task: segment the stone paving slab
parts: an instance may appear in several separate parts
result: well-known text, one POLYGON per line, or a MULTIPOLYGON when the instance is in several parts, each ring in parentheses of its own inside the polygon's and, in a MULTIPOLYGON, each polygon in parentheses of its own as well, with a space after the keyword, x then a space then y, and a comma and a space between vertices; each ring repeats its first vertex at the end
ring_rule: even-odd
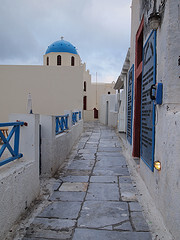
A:
POLYGON ((123 176, 119 177, 119 181, 120 185, 122 183, 132 183, 131 177, 129 176, 123 176))
POLYGON ((108 226, 112 226, 116 224, 116 225, 128 220, 129 220, 128 204, 123 202, 103 201, 85 201, 85 202, 82 209, 80 217, 78 221, 78 227, 93 228, 97 228, 95 229, 102 228, 108 226))
POLYGON ((87 191, 88 183, 82 183, 84 182, 79 183, 75 182, 76 183, 66 182, 62 184, 59 190, 61 192, 65 192, 63 191, 67 192, 71 191, 69 192, 75 192, 73 191, 78 192, 85 192, 87 191))
POLYGON ((65 176, 71 176, 69 175, 76 176, 87 176, 91 174, 91 170, 82 170, 72 169, 68 169, 64 175, 65 176))
POLYGON ((112 156, 120 158, 123 157, 121 158, 125 159, 122 153, 118 152, 99 152, 98 151, 97 156, 104 156, 102 157, 107 156, 111 157, 112 156))
POLYGON ((131 202, 129 203, 130 209, 130 211, 136 211, 134 212, 141 211, 142 211, 142 208, 138 202, 131 202))
POLYGON ((73 240, 122 240, 151 240, 151 234, 147 232, 122 232, 114 231, 100 230, 84 229, 76 228, 73 240))
POLYGON ((136 193, 135 189, 131 183, 120 183, 120 187, 121 197, 123 201, 137 201, 136 197, 136 193))
POLYGON ((105 168, 99 167, 97 166, 96 168, 96 165, 93 171, 93 175, 96 176, 130 176, 129 172, 127 167, 125 168, 117 166, 113 167, 105 167, 107 168, 103 167, 105 168))
POLYGON ((71 169, 86 170, 91 170, 94 164, 94 160, 85 160, 87 161, 81 160, 76 160, 74 161, 69 165, 67 169, 71 169))
POLYGON ((114 230, 129 231, 133 231, 132 225, 131 225, 130 221, 125 221, 127 222, 124 222, 121 224, 117 226, 114 226, 113 229, 114 230))
POLYGON ((35 230, 29 231, 27 231, 27 233, 26 237, 29 237, 29 239, 34 238, 37 240, 40 238, 41 239, 45 239, 43 240, 50 239, 61 240, 65 240, 70 239, 70 238, 72 234, 72 232, 70 230, 66 231, 62 231, 46 230, 41 229, 34 231, 35 230))
POLYGON ((98 144, 98 140, 97 138, 97 142, 92 141, 94 142, 92 142, 88 141, 85 146, 85 148, 91 149, 92 148, 96 148, 97 150, 98 144))
POLYGON ((53 202, 41 212, 38 216, 38 217, 51 218, 68 219, 77 219, 81 206, 81 202, 53 202))
POLYGON ((86 142, 79 142, 77 146, 77 149, 83 149, 85 146, 86 142))
POLYGON ((99 161, 104 161, 113 162, 117 162, 115 161, 119 162, 119 166, 125 165, 126 167, 127 163, 124 157, 125 156, 120 157, 110 156, 102 156, 98 155, 96 159, 99 161))
POLYGON ((105 147, 107 148, 103 147, 98 147, 98 152, 119 152, 123 149, 120 147, 105 147))
POLYGON ((88 182, 89 178, 89 176, 73 176, 69 175, 71 176, 63 177, 61 178, 62 182, 88 182))
MULTIPOLYGON (((47 238, 39 238, 31 237, 31 234, 29 237, 25 237, 21 240, 47 240, 47 238)), ((57 240, 52 238, 51 238, 51 240, 57 240)))
POLYGON ((95 160, 95 154, 91 153, 89 154, 85 153, 87 154, 83 153, 79 153, 73 158, 76 160, 95 160))
POLYGON ((146 221, 145 220, 143 215, 142 212, 132 212, 131 215, 132 222, 134 226, 136 231, 143 231, 141 232, 149 231, 149 228, 146 221))
POLYGON ((85 148, 78 151, 78 153, 89 154, 95 154, 97 151, 97 146, 96 148, 92 147, 94 148, 89 148, 85 147, 85 148))
POLYGON ((120 143, 118 146, 116 143, 111 143, 107 141, 107 143, 103 142, 104 143, 99 143, 99 147, 104 147, 102 148, 109 147, 120 147, 120 143))
POLYGON ((122 166, 127 167, 125 160, 120 161, 122 160, 119 158, 113 158, 109 157, 109 159, 104 159, 101 157, 100 159, 99 157, 97 158, 96 167, 100 166, 98 167, 104 167, 102 168, 117 166, 124 167, 122 166))
POLYGON ((61 192, 57 191, 53 193, 49 199, 51 201, 68 201, 72 202, 73 201, 78 202, 82 202, 85 196, 85 192, 61 192))
POLYGON ((114 201, 112 200, 118 201, 120 198, 118 184, 116 183, 90 183, 87 194, 86 199, 86 200, 93 201, 103 201, 101 200, 110 201, 114 201))
POLYGON ((71 230, 74 226, 75 228, 76 222, 75 220, 61 219, 55 219, 39 218, 35 218, 35 219, 32 224, 31 223, 30 229, 34 229, 38 228, 45 229, 49 228, 48 229, 57 231, 71 228, 71 230))
POLYGON ((92 176, 91 175, 90 182, 95 183, 117 183, 118 181, 117 177, 113 176, 92 176))
POLYGON ((62 183, 62 181, 63 180, 59 179, 55 181, 53 186, 53 190, 56 191, 58 190, 62 183))

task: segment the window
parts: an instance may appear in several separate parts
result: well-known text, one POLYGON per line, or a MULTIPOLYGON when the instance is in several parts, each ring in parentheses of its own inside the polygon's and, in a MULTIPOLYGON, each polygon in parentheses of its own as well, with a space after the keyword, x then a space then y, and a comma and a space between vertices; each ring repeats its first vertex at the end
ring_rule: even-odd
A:
POLYGON ((87 96, 84 96, 83 99, 83 110, 87 110, 87 96))
POLYGON ((71 58, 71 66, 74 66, 75 62, 75 59, 73 55, 71 58))
POLYGON ((47 67, 49 64, 49 57, 47 57, 47 67))
POLYGON ((86 93, 86 81, 84 81, 84 90, 86 93))
POLYGON ((61 56, 59 54, 57 57, 57 65, 61 65, 61 56))

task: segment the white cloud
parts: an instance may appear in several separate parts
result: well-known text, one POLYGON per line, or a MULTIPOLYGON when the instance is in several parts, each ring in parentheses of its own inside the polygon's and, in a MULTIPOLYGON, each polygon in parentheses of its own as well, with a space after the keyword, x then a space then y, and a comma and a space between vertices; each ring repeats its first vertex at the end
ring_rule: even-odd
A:
POLYGON ((64 36, 65 40, 69 41, 77 47, 83 62, 85 61, 94 78, 96 71, 99 76, 99 81, 111 81, 114 77, 114 82, 119 75, 129 45, 130 37, 130 0, 54 0, 0 0, 1 7, 0 14, 0 64, 42 64, 43 60, 43 55, 50 44, 64 36))

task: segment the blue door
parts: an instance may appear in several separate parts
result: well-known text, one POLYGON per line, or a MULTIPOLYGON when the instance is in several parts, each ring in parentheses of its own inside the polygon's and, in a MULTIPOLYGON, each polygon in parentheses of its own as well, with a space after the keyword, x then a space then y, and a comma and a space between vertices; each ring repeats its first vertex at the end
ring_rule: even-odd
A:
POLYGON ((149 37, 144 46, 143 51, 143 58, 142 79, 141 102, 141 132, 140 143, 141 149, 140 154, 141 152, 141 158, 152 171, 154 171, 154 156, 155 134, 155 105, 153 101, 150 96, 153 90, 153 86, 155 85, 156 81, 156 31, 152 31, 149 37))

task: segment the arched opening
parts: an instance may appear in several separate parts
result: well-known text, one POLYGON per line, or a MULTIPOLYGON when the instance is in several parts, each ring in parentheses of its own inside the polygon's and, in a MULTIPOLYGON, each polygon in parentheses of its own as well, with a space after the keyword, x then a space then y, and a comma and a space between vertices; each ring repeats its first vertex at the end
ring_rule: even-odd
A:
POLYGON ((71 66, 74 66, 75 64, 75 59, 73 55, 71 58, 71 66))
POLYGON ((49 63, 49 57, 47 57, 46 61, 48 62, 46 62, 48 67, 49 63))
POLYGON ((57 57, 57 65, 61 65, 61 56, 59 54, 57 57))
POLYGON ((86 93, 86 81, 84 81, 84 90, 86 93))

